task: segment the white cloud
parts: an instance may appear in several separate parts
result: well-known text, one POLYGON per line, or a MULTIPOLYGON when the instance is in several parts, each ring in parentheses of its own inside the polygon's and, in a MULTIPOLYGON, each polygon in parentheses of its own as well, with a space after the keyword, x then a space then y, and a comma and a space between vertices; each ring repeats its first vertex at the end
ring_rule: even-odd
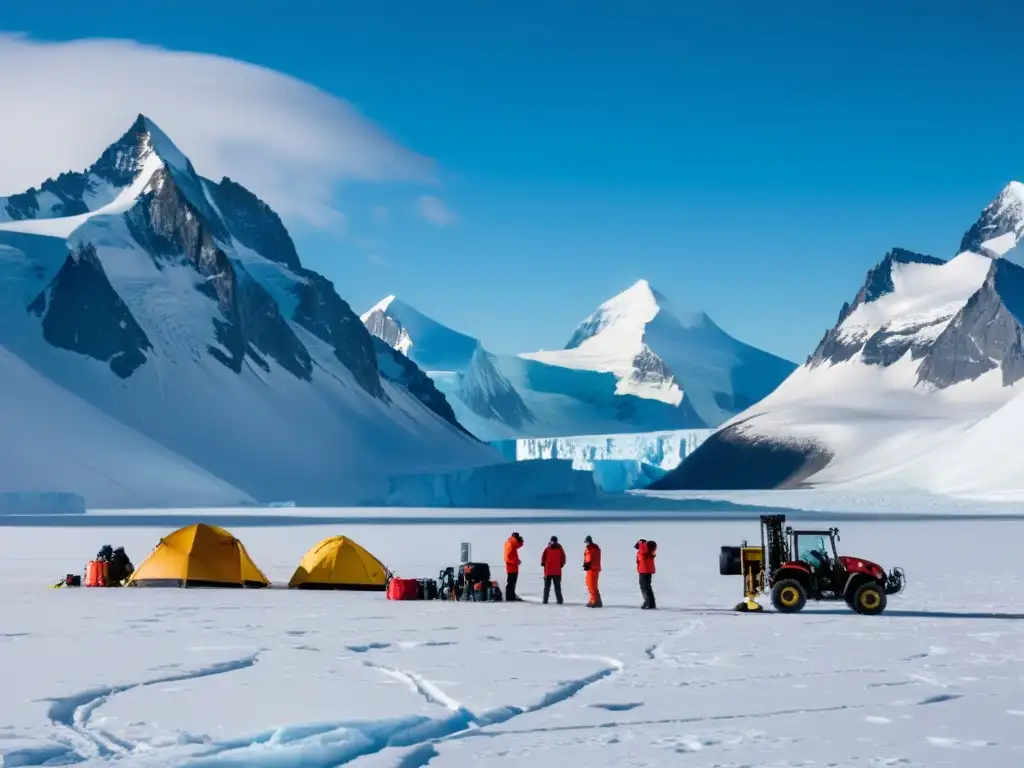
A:
POLYGON ((190 157, 199 173, 215 179, 228 175, 263 198, 289 222, 336 228, 341 220, 332 200, 335 186, 347 180, 433 183, 434 162, 397 144, 350 104, 299 80, 259 66, 212 55, 167 50, 122 40, 92 39, 58 43, 33 40, 23 36, 0 34, 0 90, 3 118, 0 122, 0 194, 18 193, 66 170, 83 170, 107 147, 127 130, 139 112, 149 116, 190 157))
POLYGON ((449 210, 443 201, 435 196, 425 195, 418 198, 417 203, 419 211, 422 217, 432 224, 439 227, 448 227, 455 223, 458 219, 455 213, 449 210))

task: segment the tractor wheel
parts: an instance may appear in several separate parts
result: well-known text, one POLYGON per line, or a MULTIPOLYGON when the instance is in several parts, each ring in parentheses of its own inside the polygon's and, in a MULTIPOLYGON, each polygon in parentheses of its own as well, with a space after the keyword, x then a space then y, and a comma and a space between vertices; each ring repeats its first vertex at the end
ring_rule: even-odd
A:
POLYGON ((785 613, 793 613, 798 612, 804 608, 807 598, 803 585, 795 579, 786 579, 776 583, 773 587, 770 600, 777 611, 785 613))
POLYGON ((853 610, 863 615, 877 615, 883 612, 887 603, 887 597, 882 587, 875 582, 867 582, 856 590, 851 601, 853 610))

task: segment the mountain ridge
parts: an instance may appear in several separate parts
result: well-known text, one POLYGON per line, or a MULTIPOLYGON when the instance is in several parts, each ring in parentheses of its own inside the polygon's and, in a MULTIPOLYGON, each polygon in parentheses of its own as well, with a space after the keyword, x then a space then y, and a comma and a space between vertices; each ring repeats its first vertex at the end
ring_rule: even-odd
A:
POLYGON ((727 422, 675 470, 654 484, 651 489, 776 488, 802 486, 943 492, 954 487, 947 478, 958 477, 957 492, 972 487, 964 479, 964 467, 976 467, 981 478, 983 457, 966 455, 959 449, 958 438, 1017 398, 1024 372, 1024 270, 1010 256, 1024 230, 1024 186, 1015 182, 1002 190, 965 234, 960 245, 970 245, 948 261, 893 248, 870 270, 852 302, 844 303, 837 320, 805 362, 770 396, 727 422))
POLYGON ((40 373, 125 425, 261 501, 289 499, 316 504, 363 503, 384 497, 390 474, 462 468, 500 461, 496 453, 473 438, 456 421, 443 396, 414 363, 381 357, 373 339, 330 280, 302 265, 292 239, 277 214, 253 193, 227 178, 217 184, 199 175, 188 159, 152 121, 142 116, 84 172, 64 174, 62 197, 40 185, 21 219, 10 218, 10 197, 0 201, 7 218, 0 225, 0 342, 40 373))
MULTIPOLYGON (((711 421, 736 412, 735 399, 754 399, 745 392, 754 388, 757 398, 775 387, 795 365, 756 350, 752 353, 777 362, 779 370, 768 370, 769 381, 752 385, 745 377, 758 379, 763 371, 745 371, 733 354, 754 349, 729 337, 704 314, 674 311, 685 318, 685 324, 670 312, 671 302, 644 279, 602 304, 575 329, 563 351, 500 355, 489 352, 479 340, 437 322, 390 294, 360 316, 370 332, 411 357, 431 375, 457 407, 460 423, 474 422, 473 433, 488 440, 516 437, 549 437, 570 434, 601 434, 705 427, 711 421), (661 315, 669 337, 682 332, 702 333, 719 345, 702 361, 720 381, 695 410, 695 397, 685 398, 668 366, 643 340, 648 328, 661 315), (608 365, 586 359, 595 345, 615 347, 616 364, 608 365), (556 403, 577 413, 573 419, 566 419, 556 403), (737 393, 734 381, 742 386, 737 393)), ((709 376, 699 365, 684 366, 687 374, 709 376)))

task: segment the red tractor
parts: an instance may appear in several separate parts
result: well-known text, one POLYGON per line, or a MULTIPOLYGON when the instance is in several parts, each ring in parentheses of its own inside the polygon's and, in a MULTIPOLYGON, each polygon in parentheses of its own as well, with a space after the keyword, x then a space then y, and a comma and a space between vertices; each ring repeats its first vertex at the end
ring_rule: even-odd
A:
POLYGON ((739 611, 761 611, 754 597, 770 588, 772 605, 780 612, 793 613, 802 610, 808 600, 844 600, 854 611, 866 615, 877 615, 885 610, 888 595, 902 592, 906 584, 903 569, 893 568, 888 574, 876 563, 859 558, 838 555, 836 548, 840 533, 836 527, 823 530, 795 530, 785 524, 785 515, 761 515, 761 546, 722 547, 720 557, 720 574, 725 575, 743 575, 745 580, 745 601, 736 606, 739 611))

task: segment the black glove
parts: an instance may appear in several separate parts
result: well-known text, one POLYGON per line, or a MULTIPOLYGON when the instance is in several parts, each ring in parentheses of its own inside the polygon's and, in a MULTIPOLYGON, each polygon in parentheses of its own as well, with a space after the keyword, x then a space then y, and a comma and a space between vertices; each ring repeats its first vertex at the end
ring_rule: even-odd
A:
POLYGON ((584 563, 583 566, 583 570, 588 571, 590 570, 590 564, 588 563, 584 563))

